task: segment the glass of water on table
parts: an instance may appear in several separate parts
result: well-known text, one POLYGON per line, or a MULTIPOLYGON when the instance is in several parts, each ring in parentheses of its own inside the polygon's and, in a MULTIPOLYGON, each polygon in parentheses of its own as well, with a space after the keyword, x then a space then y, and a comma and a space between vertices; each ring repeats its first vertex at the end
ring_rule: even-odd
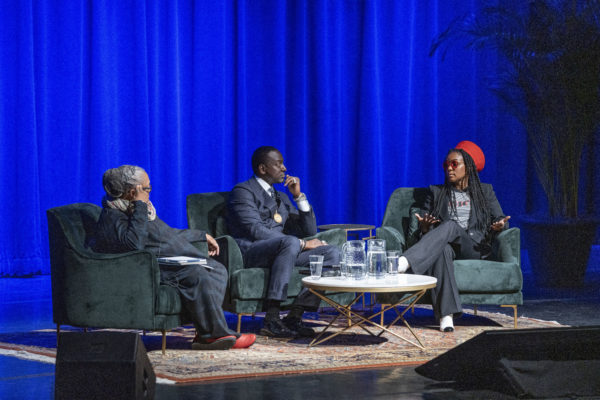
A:
POLYGON ((320 278, 321 276, 324 256, 322 255, 311 255, 309 256, 310 268, 311 278, 316 280, 320 278))
POLYGON ((387 273, 391 275, 397 275, 399 271, 399 260, 400 252, 398 251, 387 251, 386 256, 387 254, 387 273))

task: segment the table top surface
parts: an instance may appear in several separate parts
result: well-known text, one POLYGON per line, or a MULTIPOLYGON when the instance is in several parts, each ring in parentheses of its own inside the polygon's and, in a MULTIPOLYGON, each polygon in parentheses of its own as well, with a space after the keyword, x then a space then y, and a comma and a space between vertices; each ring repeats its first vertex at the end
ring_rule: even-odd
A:
POLYGON ((437 280, 436 278, 424 275, 408 274, 399 274, 397 275, 386 275, 385 279, 380 279, 370 278, 359 280, 355 280, 351 278, 335 277, 321 277, 317 279, 310 277, 306 277, 302 279, 302 284, 308 288, 323 290, 331 290, 347 292, 371 292, 375 293, 398 292, 408 292, 432 288, 436 286, 437 280))
POLYGON ((366 230, 370 230, 375 229, 375 226, 371 225, 359 224, 328 224, 326 225, 320 225, 317 227, 321 230, 342 229, 343 229, 347 231, 366 230))

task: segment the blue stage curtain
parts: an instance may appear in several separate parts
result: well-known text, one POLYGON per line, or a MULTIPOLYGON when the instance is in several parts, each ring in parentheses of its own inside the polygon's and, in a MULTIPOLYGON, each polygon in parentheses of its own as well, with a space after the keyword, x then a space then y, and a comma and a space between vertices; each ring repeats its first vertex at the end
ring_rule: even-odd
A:
POLYGON ((498 68, 495 57, 454 48, 444 61, 427 55, 432 38, 454 18, 481 7, 481 1, 360 0, 116 1, 0 1, 0 275, 49 272, 46 209, 79 201, 99 204, 102 196, 101 177, 105 169, 127 163, 140 165, 148 171, 153 185, 152 199, 161 218, 174 227, 186 228, 185 196, 195 192, 224 191, 251 176, 250 156, 256 147, 269 144, 281 149, 290 174, 301 177, 303 190, 316 211, 318 223, 380 223, 390 194, 398 186, 420 186, 443 181, 441 164, 447 150, 463 139, 475 140, 484 150, 488 161, 481 180, 493 183, 507 214, 524 212, 529 181, 525 141, 520 126, 505 116, 485 84, 498 68))

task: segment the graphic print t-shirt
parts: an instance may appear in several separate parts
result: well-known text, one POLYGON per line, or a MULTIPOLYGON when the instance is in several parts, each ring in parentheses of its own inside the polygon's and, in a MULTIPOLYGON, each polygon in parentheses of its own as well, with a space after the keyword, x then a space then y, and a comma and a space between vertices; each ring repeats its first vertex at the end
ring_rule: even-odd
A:
POLYGON ((468 223, 471 207, 470 199, 469 195, 465 192, 455 190, 454 192, 453 190, 454 196, 456 213, 453 214, 451 204, 448 205, 448 209, 449 213, 451 219, 456 221, 465 231, 468 227, 468 223))

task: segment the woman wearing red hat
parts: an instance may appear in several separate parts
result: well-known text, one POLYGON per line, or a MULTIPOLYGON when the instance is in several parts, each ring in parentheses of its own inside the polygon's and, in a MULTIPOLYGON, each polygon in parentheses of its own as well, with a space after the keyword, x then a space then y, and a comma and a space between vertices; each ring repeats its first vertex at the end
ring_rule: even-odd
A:
POLYGON ((491 254, 491 241, 494 234, 508 227, 507 221, 510 217, 504 216, 491 184, 480 183, 478 173, 485 164, 485 158, 480 148, 472 142, 464 141, 449 151, 443 164, 445 172, 445 183, 441 185, 432 185, 422 208, 424 215, 416 214, 419 224, 419 230, 408 234, 420 240, 406 251, 400 259, 401 268, 405 270, 409 268, 416 274, 432 275, 438 279, 438 283, 431 293, 435 316, 440 320, 440 331, 449 332, 454 331, 453 316, 462 314, 462 307, 458 292, 454 274, 453 259, 485 259, 491 254))

